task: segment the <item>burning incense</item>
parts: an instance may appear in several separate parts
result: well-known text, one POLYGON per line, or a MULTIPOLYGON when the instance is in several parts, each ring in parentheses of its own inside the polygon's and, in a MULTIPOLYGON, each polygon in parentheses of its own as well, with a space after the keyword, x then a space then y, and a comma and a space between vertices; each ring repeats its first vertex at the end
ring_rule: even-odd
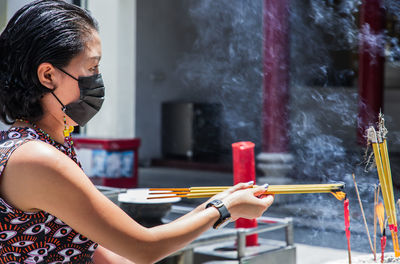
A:
POLYGON ((371 250, 374 255, 374 260, 376 257, 375 252, 373 247, 370 235, 369 230, 366 219, 365 214, 363 208, 362 201, 361 201, 357 185, 355 178, 354 172, 352 175, 355 187, 356 192, 360 207, 364 222, 365 227, 371 250))
POLYGON ((396 258, 400 256, 399 244, 398 240, 397 227, 397 220, 395 204, 394 199, 393 188, 391 172, 388 156, 388 152, 387 148, 386 139, 384 139, 382 143, 379 144, 380 146, 381 153, 383 153, 383 156, 384 170, 387 181, 388 188, 390 193, 389 194, 391 210, 392 214, 391 216, 392 218, 389 225, 389 228, 391 232, 395 254, 396 258))
POLYGON ((385 217, 384 207, 382 203, 378 203, 380 204, 377 204, 376 209, 377 216, 381 233, 382 235, 384 227, 385 217))
POLYGON ((379 141, 379 145, 382 157, 382 161, 384 166, 384 171, 388 186, 389 191, 390 203, 392 214, 392 221, 391 219, 392 224, 389 224, 389 228, 391 232, 395 254, 396 257, 400 257, 400 252, 398 239, 397 228, 397 218, 395 204, 392 179, 390 164, 389 160, 387 143, 386 136, 388 132, 384 124, 384 119, 382 113, 380 113, 379 118, 379 135, 378 139, 379 141))
POLYGON ((368 139, 372 144, 374 155, 378 173, 380 183, 382 191, 382 195, 389 223, 389 228, 392 234, 393 245, 395 257, 399 257, 400 253, 398 241, 396 211, 393 192, 393 187, 387 148, 386 139, 383 137, 387 134, 383 124, 383 119, 380 115, 380 130, 378 134, 372 126, 368 130, 368 139))
MULTIPOLYGON (((344 187, 344 183, 336 183, 332 184, 313 184, 291 185, 269 185, 267 191, 263 194, 292 194, 315 193, 332 193, 338 200, 342 200, 345 198, 344 187)), ((151 188, 149 193, 150 197, 147 199, 156 199, 177 197, 192 198, 205 198, 213 196, 218 193, 227 190, 230 186, 210 186, 208 187, 201 187, 179 188, 151 188)), ((250 188, 254 188, 258 186, 255 185, 254 186, 250 186, 250 188)))

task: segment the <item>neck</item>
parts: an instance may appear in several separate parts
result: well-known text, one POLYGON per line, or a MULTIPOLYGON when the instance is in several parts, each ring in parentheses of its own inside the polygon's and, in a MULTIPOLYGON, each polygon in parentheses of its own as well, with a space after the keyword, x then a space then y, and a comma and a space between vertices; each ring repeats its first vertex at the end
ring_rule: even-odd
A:
POLYGON ((64 144, 64 133, 63 135, 64 125, 62 119, 58 120, 53 116, 49 115, 45 115, 41 120, 36 122, 35 125, 39 128, 43 130, 45 132, 58 143, 64 144))
POLYGON ((50 125, 50 126, 46 123, 39 121, 41 122, 36 122, 36 126, 41 129, 45 132, 53 139, 57 142, 63 144, 64 144, 64 137, 63 135, 64 125, 59 126, 50 125))
MULTIPOLYGON (((45 132, 52 138, 59 143, 63 144, 64 143, 63 132, 63 127, 60 134, 59 132, 59 129, 55 129, 54 127, 47 126, 46 123, 40 122, 36 122, 35 125, 39 128, 45 132)), ((27 127, 34 128, 34 125, 30 123, 25 121, 17 120, 13 125, 13 127, 27 127)))

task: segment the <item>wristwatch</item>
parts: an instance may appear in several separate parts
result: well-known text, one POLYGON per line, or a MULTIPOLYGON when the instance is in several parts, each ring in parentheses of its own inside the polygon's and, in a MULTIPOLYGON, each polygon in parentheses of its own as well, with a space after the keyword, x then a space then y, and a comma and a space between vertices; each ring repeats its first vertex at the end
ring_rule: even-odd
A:
POLYGON ((231 216, 228 210, 224 204, 221 200, 213 200, 206 205, 206 208, 213 207, 214 207, 219 211, 220 215, 219 219, 217 220, 213 226, 214 229, 222 228, 223 227, 230 222, 231 216))

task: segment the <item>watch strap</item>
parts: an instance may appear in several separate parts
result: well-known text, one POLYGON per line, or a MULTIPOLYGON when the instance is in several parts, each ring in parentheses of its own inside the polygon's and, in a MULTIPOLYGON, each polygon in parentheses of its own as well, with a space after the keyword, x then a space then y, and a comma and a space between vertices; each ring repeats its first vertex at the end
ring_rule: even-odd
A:
POLYGON ((206 208, 211 207, 211 206, 217 209, 220 214, 220 216, 218 220, 214 223, 213 228, 216 229, 220 228, 226 225, 229 221, 231 217, 231 216, 227 208, 221 200, 214 200, 212 201, 206 205, 206 208))

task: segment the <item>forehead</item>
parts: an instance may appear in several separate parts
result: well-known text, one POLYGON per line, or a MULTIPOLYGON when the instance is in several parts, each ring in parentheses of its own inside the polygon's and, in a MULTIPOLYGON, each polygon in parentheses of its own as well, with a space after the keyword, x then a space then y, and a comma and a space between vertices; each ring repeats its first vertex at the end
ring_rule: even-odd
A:
POLYGON ((98 32, 95 30, 93 30, 91 35, 88 40, 85 44, 85 48, 83 52, 88 59, 92 59, 95 58, 100 59, 101 55, 101 41, 98 32))
POLYGON ((70 65, 83 64, 85 65, 93 63, 97 63, 100 61, 101 57, 101 41, 99 35, 97 31, 93 30, 91 34, 87 39, 85 43, 85 47, 83 51, 81 52, 71 60, 70 65))

